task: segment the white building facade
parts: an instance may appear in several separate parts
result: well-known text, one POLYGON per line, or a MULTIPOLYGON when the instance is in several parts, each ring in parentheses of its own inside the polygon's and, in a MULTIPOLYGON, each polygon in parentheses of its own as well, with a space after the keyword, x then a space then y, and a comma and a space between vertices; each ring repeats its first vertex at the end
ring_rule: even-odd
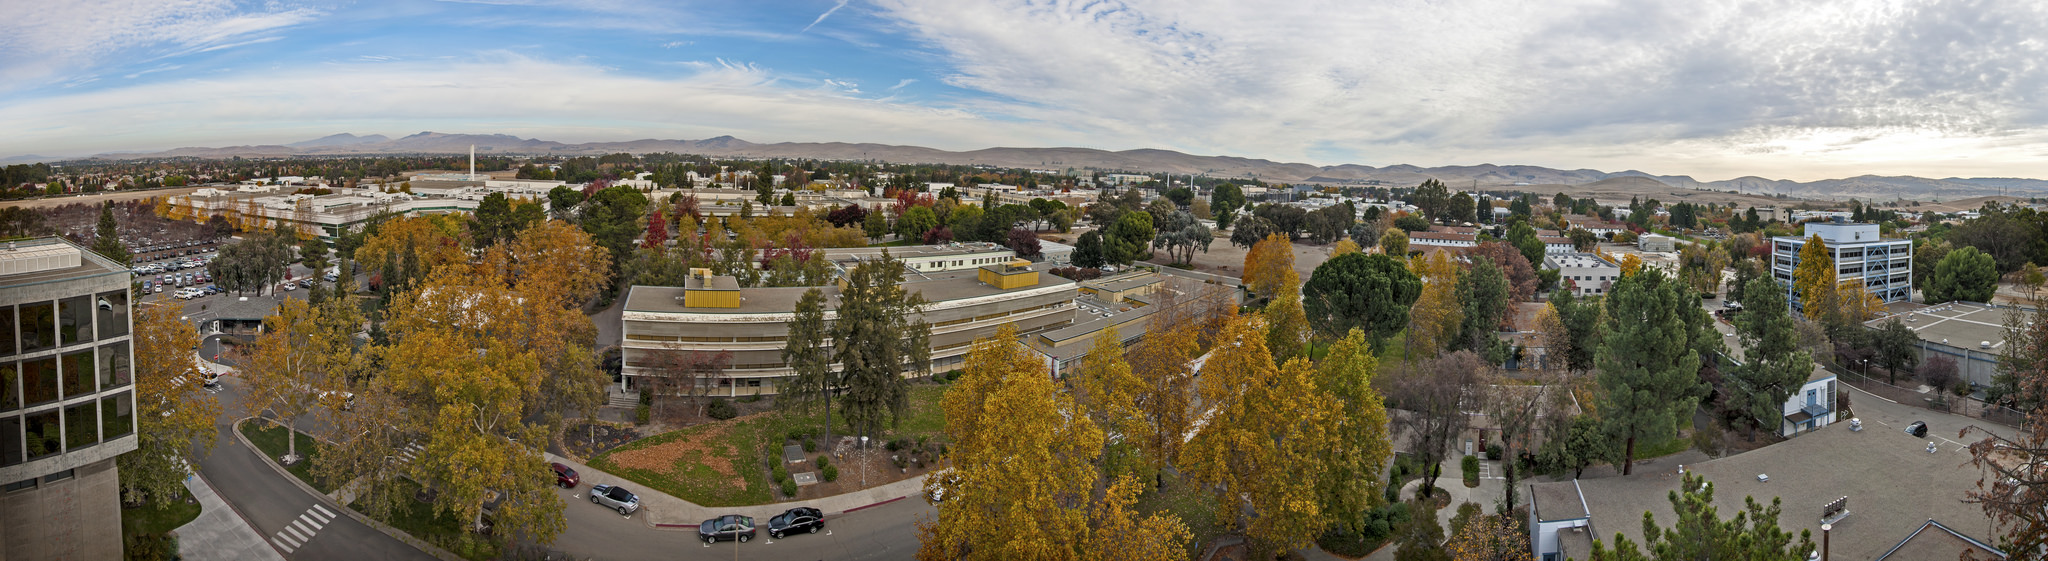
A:
POLYGON ((1794 310, 1801 310, 1800 294, 1793 287, 1794 272, 1799 264, 1800 254, 1809 238, 1818 235, 1826 246, 1835 264, 1837 282, 1858 281, 1870 293, 1888 302, 1909 301, 1912 283, 1913 259, 1912 243, 1908 240, 1881 238, 1878 225, 1859 223, 1831 223, 1812 222, 1804 224, 1804 235, 1800 237, 1773 237, 1772 275, 1788 292, 1788 300, 1794 310))
POLYGON ((1574 295, 1580 297, 1604 295, 1612 284, 1620 278, 1621 272, 1619 265, 1597 254, 1589 253, 1553 253, 1545 257, 1543 267, 1560 271, 1559 282, 1564 285, 1574 287, 1574 295))

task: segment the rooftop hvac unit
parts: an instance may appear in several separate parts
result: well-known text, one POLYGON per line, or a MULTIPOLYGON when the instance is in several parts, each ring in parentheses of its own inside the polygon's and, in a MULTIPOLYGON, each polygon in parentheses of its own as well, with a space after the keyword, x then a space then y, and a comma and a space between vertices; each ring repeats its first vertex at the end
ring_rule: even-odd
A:
POLYGON ((1979 344, 1980 349, 1989 349, 1992 347, 1992 343, 1988 341, 1980 341, 1980 346, 1979 344))

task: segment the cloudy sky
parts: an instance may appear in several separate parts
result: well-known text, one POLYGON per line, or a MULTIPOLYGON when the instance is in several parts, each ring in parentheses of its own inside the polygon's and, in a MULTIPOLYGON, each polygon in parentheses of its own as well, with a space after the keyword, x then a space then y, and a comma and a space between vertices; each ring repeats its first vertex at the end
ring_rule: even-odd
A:
POLYGON ((1522 164, 1693 175, 1703 181, 1749 175, 1806 180, 1867 174, 2048 177, 2048 3, 2037 0, 1828 1, 1810 0, 1400 0, 1297 2, 1222 0, 840 0, 695 2, 690 0, 354 0, 335 2, 200 0, 71 0, 0 4, 0 156, 295 142, 339 132, 399 136, 424 131, 509 134, 568 142, 732 135, 755 142, 850 141, 971 149, 995 146, 1078 146, 1109 149, 1155 148, 1322 164, 1522 164))

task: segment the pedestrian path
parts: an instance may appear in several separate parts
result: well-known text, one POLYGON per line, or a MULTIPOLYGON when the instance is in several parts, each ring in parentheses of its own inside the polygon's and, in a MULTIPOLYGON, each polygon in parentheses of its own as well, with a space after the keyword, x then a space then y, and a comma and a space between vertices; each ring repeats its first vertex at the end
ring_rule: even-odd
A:
POLYGON ((304 512, 271 537, 271 541, 287 554, 310 542, 324 526, 333 520, 336 514, 315 503, 304 512))
POLYGON ((641 498, 641 510, 636 514, 648 525, 656 527, 696 528, 703 520, 727 514, 737 514, 764 520, 800 505, 820 509, 829 517, 896 500, 921 500, 925 476, 921 476, 831 497, 755 506, 729 507, 708 507, 699 505, 548 452, 547 460, 571 466, 582 478, 575 498, 584 499, 590 486, 599 484, 623 486, 641 498))
POLYGON ((270 560, 283 561, 283 557, 252 527, 218 495, 202 476, 192 475, 184 483, 201 505, 201 516, 172 531, 178 538, 180 558, 193 561, 227 561, 242 560, 259 561, 270 560))

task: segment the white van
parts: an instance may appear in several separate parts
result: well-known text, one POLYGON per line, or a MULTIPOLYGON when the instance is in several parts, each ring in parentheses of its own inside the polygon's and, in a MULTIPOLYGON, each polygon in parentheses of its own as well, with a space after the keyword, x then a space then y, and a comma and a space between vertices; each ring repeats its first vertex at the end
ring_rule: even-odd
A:
POLYGON ((176 293, 176 298, 187 300, 194 299, 205 295, 204 291, 193 288, 187 288, 176 293))

